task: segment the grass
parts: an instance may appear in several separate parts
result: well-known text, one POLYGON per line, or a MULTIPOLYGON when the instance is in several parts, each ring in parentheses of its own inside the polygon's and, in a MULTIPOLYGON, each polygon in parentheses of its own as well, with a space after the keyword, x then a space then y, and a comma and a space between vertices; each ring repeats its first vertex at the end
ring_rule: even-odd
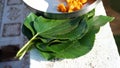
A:
POLYGON ((120 55, 120 35, 114 35, 115 41, 117 45, 119 53, 120 55))

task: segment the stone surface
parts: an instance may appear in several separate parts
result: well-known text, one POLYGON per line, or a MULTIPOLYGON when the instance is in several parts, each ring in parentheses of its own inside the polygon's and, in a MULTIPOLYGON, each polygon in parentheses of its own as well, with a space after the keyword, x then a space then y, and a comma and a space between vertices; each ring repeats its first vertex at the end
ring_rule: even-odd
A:
POLYGON ((7 23, 9 24, 4 24, 3 26, 2 37, 7 37, 20 36, 21 32, 21 23, 7 23))
POLYGON ((21 48, 24 44, 26 41, 26 39, 22 33, 21 29, 25 18, 30 11, 28 10, 30 9, 25 9, 26 7, 22 1, 23 0, 0 0, 0 68, 29 68, 29 53, 25 55, 25 56, 22 60, 18 61, 20 60, 15 60, 14 57, 16 53, 19 50, 15 50, 21 48), (14 50, 14 47, 18 47, 16 48, 14 50))
MULTIPOLYGON (((32 50, 30 53, 30 68, 120 68, 120 57, 118 53, 118 52, 113 36, 109 23, 107 24, 100 29, 99 33, 96 34, 96 38, 93 49, 88 53, 87 54, 82 56, 78 58, 72 59, 65 59, 61 60, 49 61, 44 60, 38 53, 36 50, 32 50)), ((102 2, 96 7, 96 15, 106 15, 104 10, 102 2)))
POLYGON ((22 0, 7 0, 7 5, 18 5, 22 3, 22 0))
POLYGON ((1 34, 1 30, 2 18, 4 5, 4 0, 0 0, 0 32, 1 34))

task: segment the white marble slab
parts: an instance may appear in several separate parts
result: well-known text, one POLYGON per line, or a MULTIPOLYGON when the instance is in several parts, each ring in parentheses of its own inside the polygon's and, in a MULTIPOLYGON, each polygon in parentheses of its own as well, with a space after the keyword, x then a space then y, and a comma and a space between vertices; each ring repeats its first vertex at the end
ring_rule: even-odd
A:
MULTIPOLYGON (((120 57, 118 53, 117 47, 114 39, 113 36, 109 23, 107 24, 100 29, 99 33, 96 34, 96 38, 94 46, 92 50, 87 54, 78 58, 72 59, 66 59, 59 61, 48 61, 44 60, 42 57, 40 57, 39 53, 38 55, 36 50, 32 50, 30 53, 30 68, 120 68, 120 57)), ((96 15, 106 15, 102 2, 96 7, 96 15)))

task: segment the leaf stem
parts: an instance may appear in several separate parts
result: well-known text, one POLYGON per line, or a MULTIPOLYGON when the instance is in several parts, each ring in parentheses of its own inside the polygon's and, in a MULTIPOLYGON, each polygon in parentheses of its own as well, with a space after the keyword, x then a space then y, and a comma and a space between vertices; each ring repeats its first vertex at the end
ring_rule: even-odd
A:
POLYGON ((17 56, 14 58, 18 58, 20 61, 26 53, 26 51, 27 53, 32 45, 30 45, 33 40, 40 34, 38 33, 34 35, 24 46, 20 49, 16 55, 17 56))

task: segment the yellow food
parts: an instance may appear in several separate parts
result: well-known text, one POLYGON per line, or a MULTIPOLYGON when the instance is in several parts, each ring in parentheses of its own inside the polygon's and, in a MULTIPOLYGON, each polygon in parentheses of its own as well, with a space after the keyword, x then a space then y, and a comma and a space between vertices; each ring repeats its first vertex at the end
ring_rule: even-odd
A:
POLYGON ((81 3, 86 3, 88 1, 86 0, 80 0, 81 3))
POLYGON ((83 6, 87 1, 88 0, 66 0, 66 5, 65 5, 62 3, 59 4, 57 8, 59 10, 57 11, 64 12, 73 12, 81 9, 83 6))
POLYGON ((63 3, 62 3, 58 5, 58 11, 64 12, 68 11, 67 10, 63 3))

